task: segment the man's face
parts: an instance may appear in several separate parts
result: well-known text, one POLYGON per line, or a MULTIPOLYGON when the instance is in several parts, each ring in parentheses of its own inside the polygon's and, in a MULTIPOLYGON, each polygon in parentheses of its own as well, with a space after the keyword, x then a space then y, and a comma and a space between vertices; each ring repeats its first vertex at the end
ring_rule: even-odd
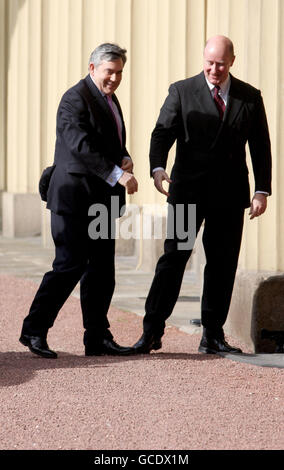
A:
POLYGON ((112 95, 118 87, 121 81, 122 77, 123 66, 123 62, 121 58, 114 61, 102 61, 101 64, 96 67, 92 62, 89 66, 90 73, 96 85, 100 91, 107 95, 112 95))
POLYGON ((205 75, 211 84, 215 85, 219 85, 225 81, 228 76, 230 68, 233 64, 235 57, 231 55, 227 48, 221 44, 212 44, 205 48, 204 55, 204 71, 205 75))

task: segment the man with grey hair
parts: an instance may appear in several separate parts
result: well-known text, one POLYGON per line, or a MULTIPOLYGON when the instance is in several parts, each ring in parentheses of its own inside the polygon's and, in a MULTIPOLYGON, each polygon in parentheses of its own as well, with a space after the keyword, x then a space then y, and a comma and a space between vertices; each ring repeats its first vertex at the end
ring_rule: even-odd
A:
MULTIPOLYGON (((115 218, 122 215, 122 209, 125 204, 125 188, 130 195, 137 191, 138 185, 133 173, 133 163, 125 146, 126 136, 122 112, 117 98, 114 93, 121 81, 126 58, 126 51, 115 44, 106 43, 97 47, 91 55, 89 63, 89 74, 77 84, 65 92, 59 104, 57 116, 56 141, 54 163, 50 172, 51 176, 45 194, 41 194, 51 212, 51 229, 55 247, 55 257, 52 270, 46 273, 32 303, 28 316, 24 319, 20 341, 37 355, 48 358, 56 358, 57 354, 48 347, 47 340, 47 332, 52 326, 59 311, 79 281, 81 306, 83 318, 85 355, 126 355, 132 352, 132 348, 119 346, 114 340, 109 328, 107 316, 115 285, 114 257, 115 253, 115 239, 114 232, 115 218), (105 208, 106 219, 103 224, 107 233, 90 234, 91 212, 90 207, 96 205, 105 208)), ((43 177, 40 183, 42 188, 43 177)))
POLYGON ((107 61, 113 61, 121 59, 124 67, 127 60, 126 53, 126 49, 121 49, 118 45, 110 43, 104 43, 99 46, 91 53, 89 61, 89 66, 92 62, 97 68, 104 60, 107 61))

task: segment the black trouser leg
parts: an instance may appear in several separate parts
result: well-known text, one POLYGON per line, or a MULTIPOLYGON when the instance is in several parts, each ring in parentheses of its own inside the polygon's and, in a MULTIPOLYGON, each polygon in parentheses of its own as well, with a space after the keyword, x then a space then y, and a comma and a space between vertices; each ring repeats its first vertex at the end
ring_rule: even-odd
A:
POLYGON ((210 211, 205 217, 203 237, 203 242, 206 259, 206 264, 204 272, 204 282, 202 300, 202 325, 215 336, 222 335, 222 328, 227 318, 230 305, 241 243, 243 224, 244 209, 232 208, 222 212, 218 207, 214 212, 210 211))
POLYGON ((59 215, 51 213, 51 229, 53 238, 55 245, 55 258, 53 264, 53 270, 45 274, 33 301, 28 315, 24 320, 22 332, 24 334, 40 336, 46 336, 48 330, 53 324, 57 316, 59 311, 73 290, 80 279, 86 267, 87 261, 87 253, 85 249, 86 244, 82 236, 85 237, 86 227, 84 220, 78 219, 71 216, 59 215))
POLYGON ((112 339, 113 337, 109 329, 109 324, 107 316, 115 286, 115 267, 114 263, 115 247, 115 239, 99 239, 88 242, 91 244, 89 262, 80 282, 80 289, 81 305, 83 317, 83 325, 85 329, 84 340, 85 346, 89 343, 93 344, 99 342, 104 338, 112 339))
POLYGON ((51 220, 52 235, 55 243, 55 259, 53 263, 53 270, 45 274, 31 306, 29 314, 24 320, 22 333, 27 335, 46 336, 48 330, 53 324, 62 306, 72 292, 77 283, 81 280, 81 302, 84 327, 92 332, 92 336, 99 342, 105 337, 113 338, 108 329, 109 325, 107 318, 107 314, 114 288, 114 239, 94 240, 89 237, 88 232, 89 218, 77 218, 67 215, 59 215, 51 213, 51 220))
MULTIPOLYGON (((205 220, 203 238, 203 242, 206 258, 206 264, 204 272, 204 283, 202 299, 202 325, 210 331, 222 332, 222 328, 226 320, 230 304, 241 243, 244 210, 237 208, 225 211, 210 209, 210 210, 197 206, 196 217, 196 235, 205 220)), ((150 332, 158 336, 162 336, 165 326, 166 319, 170 316, 178 298, 186 264, 193 250, 178 250, 178 245, 181 241, 176 235, 174 239, 165 239, 165 251, 158 261, 153 281, 145 305, 146 313, 143 322, 145 333, 150 332)))
MULTIPOLYGON (((172 206, 174 211, 168 213, 168 236, 171 232, 173 237, 165 239, 164 253, 159 259, 157 264, 153 281, 148 295, 146 301, 145 308, 146 312, 143 323, 145 333, 153 333, 160 338, 163 334, 166 320, 171 314, 178 298, 187 261, 190 257, 192 252, 192 248, 181 249, 184 240, 180 238, 177 228, 176 207, 172 206)), ((203 219, 202 211, 199 210, 194 220, 188 220, 188 207, 185 203, 184 208, 184 215, 183 219, 185 228, 190 224, 194 223, 197 235, 203 219)))
POLYGON ((52 327, 59 311, 69 296, 72 292, 81 276, 81 272, 74 272, 68 276, 68 282, 66 276, 56 272, 50 271, 44 275, 43 279, 32 303, 28 316, 24 319, 22 333, 23 334, 46 337, 48 329, 52 327))

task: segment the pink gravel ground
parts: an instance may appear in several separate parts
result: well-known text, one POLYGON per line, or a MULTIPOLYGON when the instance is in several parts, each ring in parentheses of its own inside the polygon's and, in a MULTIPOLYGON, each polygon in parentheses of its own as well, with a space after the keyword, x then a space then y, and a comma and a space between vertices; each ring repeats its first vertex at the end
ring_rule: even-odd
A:
MULTIPOLYGON (((142 449, 199 450, 254 450, 283 449, 284 442, 283 423, 283 369, 253 366, 212 355, 202 355, 197 352, 200 336, 186 334, 173 327, 167 327, 162 349, 150 355, 124 357, 85 357, 82 340, 82 324, 79 299, 72 297, 67 301, 49 334, 48 341, 51 348, 57 351, 59 356, 57 360, 48 360, 34 356, 18 342, 22 321, 28 310, 37 288, 34 282, 2 275, 0 279, 1 332, 0 363, 1 406, 0 415, 0 448, 14 450, 87 450, 137 450, 142 449)), ((142 318, 136 315, 110 308, 109 317, 115 340, 124 345, 134 344, 142 332, 142 318)))

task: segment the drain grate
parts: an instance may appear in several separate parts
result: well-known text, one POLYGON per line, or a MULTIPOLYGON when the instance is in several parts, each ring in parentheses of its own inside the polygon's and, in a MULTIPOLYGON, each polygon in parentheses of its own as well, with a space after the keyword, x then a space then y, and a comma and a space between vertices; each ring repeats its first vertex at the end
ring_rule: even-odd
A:
POLYGON ((198 296, 180 296, 178 299, 179 302, 198 302, 200 301, 200 297, 198 296))
MULTIPOLYGON (((179 296, 178 300, 176 301, 181 302, 198 302, 200 301, 200 297, 198 296, 179 296)), ((140 297, 138 298, 144 300, 147 298, 145 297, 140 297)))

